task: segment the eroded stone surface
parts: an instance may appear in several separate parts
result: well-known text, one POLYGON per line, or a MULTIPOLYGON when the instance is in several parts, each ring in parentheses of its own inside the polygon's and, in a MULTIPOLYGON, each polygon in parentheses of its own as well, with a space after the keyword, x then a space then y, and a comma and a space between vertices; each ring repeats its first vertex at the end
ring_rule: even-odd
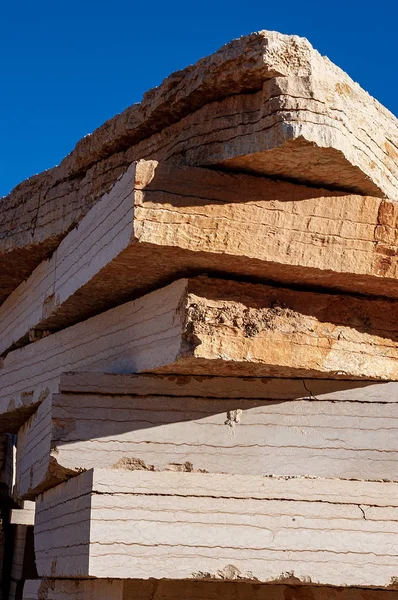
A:
MULTIPOLYGON (((292 477, 303 476, 344 479, 398 481, 398 453, 396 449, 398 406, 396 402, 347 401, 348 396, 356 389, 359 395, 361 388, 353 386, 351 390, 331 390, 333 382, 321 382, 329 387, 330 400, 322 400, 322 393, 314 397, 305 388, 317 391, 318 383, 276 379, 272 381, 275 396, 285 393, 285 399, 273 397, 272 390, 261 379, 220 377, 206 378, 203 387, 207 386, 207 396, 196 397, 189 393, 189 384, 184 386, 188 393, 181 392, 183 376, 177 377, 167 393, 163 391, 168 382, 162 376, 152 376, 158 383, 157 395, 151 394, 145 387, 141 395, 120 395, 114 387, 111 394, 75 393, 54 394, 43 402, 35 413, 18 431, 17 454, 15 470, 15 495, 20 499, 33 498, 82 471, 95 467, 131 470, 193 472, 292 477), (287 399, 295 383, 297 394, 307 393, 307 399, 287 399), (223 384, 226 391, 224 397, 213 398, 223 384), (228 389, 237 396, 233 398, 227 396, 228 389), (242 391, 239 396, 236 391, 239 387, 242 391)), ((140 387, 139 380, 146 376, 129 376, 140 387)))
POLYGON ((58 388, 58 377, 65 371, 85 371, 115 373, 155 372, 168 374, 304 378, 361 379, 398 382, 398 301, 297 291, 276 287, 224 280, 203 278, 179 279, 165 287, 29 344, 8 354, 0 371, 0 415, 2 424, 26 413, 58 388))
POLYGON ((38 266, 27 280, 15 289, 0 307, 0 355, 49 333, 73 324, 158 287, 178 276, 195 273, 219 273, 287 283, 330 288, 373 295, 398 297, 398 203, 367 196, 347 194, 246 175, 225 173, 202 168, 180 167, 154 161, 137 161, 129 169, 64 239, 51 258, 38 266))

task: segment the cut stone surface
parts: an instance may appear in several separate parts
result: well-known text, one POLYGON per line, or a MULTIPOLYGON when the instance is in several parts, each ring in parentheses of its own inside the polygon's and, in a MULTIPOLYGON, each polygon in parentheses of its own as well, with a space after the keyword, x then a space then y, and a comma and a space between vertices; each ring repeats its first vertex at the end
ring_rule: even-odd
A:
POLYGON ((196 376, 182 375, 126 374, 117 374, 86 372, 67 372, 60 375, 56 388, 56 393, 76 394, 125 395, 182 396, 224 398, 240 398, 282 400, 306 400, 310 399, 370 402, 398 402, 398 385, 394 382, 378 382, 354 380, 290 379, 239 377, 196 376))
POLYGON ((170 281, 174 277, 196 272, 215 272, 277 280, 287 283, 333 287, 352 292, 398 297, 398 204, 377 198, 337 193, 254 177, 221 173, 204 169, 177 167, 151 161, 140 161, 129 167, 128 171, 65 238, 50 260, 43 262, 7 299, 0 308, 0 355, 18 344, 22 345, 46 331, 63 328, 170 281))
POLYGON ((166 287, 42 339, 8 354, 0 372, 0 413, 8 427, 15 414, 39 402, 57 389, 57 379, 62 372, 77 370, 117 373, 152 372, 169 374, 270 377, 294 377, 389 380, 398 380, 398 305, 397 301, 294 291, 287 289, 203 277, 178 280, 166 287))
POLYGON ((213 55, 171 76, 162 85, 148 93, 141 104, 131 107, 82 140, 71 154, 57 167, 23 182, 1 201, 2 225, 0 231, 0 287, 3 299, 46 257, 53 252, 67 232, 76 225, 93 204, 105 193, 133 160, 150 158, 200 166, 212 165, 298 180, 315 185, 328 186, 398 200, 398 122, 394 116, 366 93, 341 70, 313 49, 306 39, 263 31, 232 42, 213 55))
POLYGON ((214 398, 229 398, 238 399, 242 398, 280 400, 313 399, 329 401, 392 403, 397 402, 398 394, 397 384, 393 382, 379 383, 357 380, 285 379, 281 380, 272 378, 198 376, 182 375, 166 375, 144 374, 137 375, 81 372, 64 373, 50 381, 50 386, 38 387, 41 393, 21 394, 15 405, 10 404, 6 413, 1 415, 0 423, 3 429, 16 432, 34 413, 40 402, 47 398, 51 390, 56 393, 149 396, 164 397, 162 396, 214 398))
POLYGON ((68 577, 214 579, 224 572, 227 579, 243 579, 260 582, 279 582, 287 572, 303 583, 363 587, 386 587, 395 582, 398 497, 398 484, 393 483, 308 479, 283 479, 257 476, 105 470, 92 470, 79 475, 43 494, 37 501, 35 525, 35 547, 39 577, 68 577))
MULTIPOLYGON (((33 499, 40 493, 85 470, 92 468, 120 468, 155 471, 201 471, 219 473, 277 476, 307 476, 327 478, 398 481, 398 453, 395 448, 398 425, 398 402, 375 403, 338 400, 345 395, 343 389, 333 395, 332 402, 313 398, 284 401, 280 399, 216 398, 169 395, 117 395, 79 394, 63 393, 47 398, 18 433, 16 472, 16 497, 33 499)), ((270 386, 262 386, 259 379, 239 381, 241 389, 247 388, 251 396, 255 388, 269 396, 270 386)), ((280 392, 291 385, 291 381, 274 380, 274 390, 279 384, 280 392)), ((239 380, 226 377, 225 387, 233 386, 239 380)), ((220 388, 220 378, 214 379, 214 389, 220 388)), ((177 377, 175 387, 181 385, 177 377)))
MULTIPOLYGON (((308 400, 371 403, 396 403, 398 399, 398 384, 394 382, 380 382, 353 380, 291 379, 241 377, 228 377, 184 375, 130 374, 116 374, 89 372, 70 372, 61 374, 54 385, 55 393, 66 394, 115 395, 119 396, 186 397, 224 399, 258 399, 279 401, 294 400, 308 400)), ((25 406, 24 420, 19 414, 15 418, 15 423, 23 424, 35 411, 37 405, 25 406)))
POLYGON ((104 579, 90 580, 75 579, 71 580, 54 579, 32 580, 25 582, 23 600, 182 600, 193 599, 198 600, 225 600, 225 598, 237 600, 396 600, 397 592, 393 589, 374 589, 300 585, 293 572, 285 573, 278 585, 253 583, 237 580, 229 581, 226 572, 220 571, 216 578, 220 581, 198 580, 173 581, 161 580, 108 580, 104 579))
POLYGON ((33 526, 34 524, 35 506, 35 502, 25 501, 23 503, 23 507, 16 509, 11 509, 10 519, 10 523, 14 525, 18 525, 33 526))

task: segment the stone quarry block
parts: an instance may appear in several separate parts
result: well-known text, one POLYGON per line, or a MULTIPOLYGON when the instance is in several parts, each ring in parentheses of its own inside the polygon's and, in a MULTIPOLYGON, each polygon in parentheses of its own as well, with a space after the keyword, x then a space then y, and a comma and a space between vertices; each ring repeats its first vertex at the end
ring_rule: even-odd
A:
POLYGON ((338 400, 368 402, 396 402, 398 391, 397 382, 378 382, 354 380, 290 379, 239 377, 228 377, 183 375, 129 374, 117 374, 86 372, 63 372, 58 379, 56 393, 76 394, 125 395, 182 396, 222 398, 236 398, 286 400, 299 400, 318 399, 328 401, 338 400))
MULTIPOLYGON (((329 401, 311 398, 292 400, 270 399, 270 387, 261 385, 261 380, 239 380, 225 377, 225 388, 235 389, 235 382, 252 397, 256 388, 266 398, 227 397, 221 398, 181 395, 181 389, 161 394, 162 380, 160 376, 158 394, 118 395, 114 389, 111 395, 87 393, 62 393, 48 397, 18 432, 16 471, 16 497, 33 499, 40 493, 85 470, 92 468, 128 468, 132 470, 166 471, 200 471, 204 472, 275 476, 307 476, 327 478, 398 481, 398 454, 396 447, 398 420, 398 404, 394 402, 376 403, 347 401, 344 390, 334 391, 329 401)), ((292 383, 274 379, 272 388, 280 390, 279 395, 292 383)), ((301 381, 301 391, 296 385, 296 397, 306 391, 301 381)), ((214 378, 214 390, 220 387, 220 378, 214 378)), ((181 384, 177 377, 175 387, 180 388, 181 384)))
POLYGON ((203 277, 178 280, 166 287, 42 339, 7 355, 0 375, 0 413, 8 422, 19 411, 40 401, 57 389, 57 379, 62 372, 77 370, 118 373, 153 372, 168 374, 273 377, 293 377, 392 380, 398 379, 397 343, 398 305, 395 301, 294 291, 287 289, 203 277))
POLYGON ((225 573, 219 573, 219 581, 199 580, 172 581, 162 580, 75 580, 47 579, 25 582, 23 600, 130 600, 134 598, 138 600, 185 600, 190 597, 199 600, 222 600, 226 598, 233 598, 239 600, 284 600, 288 599, 295 600, 396 600, 397 592, 393 589, 340 588, 324 586, 300 585, 295 578, 293 573, 286 573, 283 579, 289 584, 266 584, 252 583, 245 581, 227 581, 225 573))
MULTIPOLYGON (((398 131, 398 121, 391 113, 387 117, 387 112, 376 117, 376 106, 368 95, 351 81, 342 81, 335 71, 320 74, 304 77, 277 77, 263 83, 262 90, 254 94, 234 95, 220 102, 209 104, 168 129, 170 138, 168 147, 162 147, 162 156, 174 162, 180 162, 179 152, 184 152, 185 164, 217 165, 234 170, 245 171, 289 179, 308 184, 355 192, 363 194, 397 199, 397 164, 398 155, 396 141, 389 138, 387 131, 390 124, 395 137, 398 131), (373 116, 377 119, 379 128, 374 127, 373 116), (195 146, 188 140, 195 134, 195 146), (368 128, 365 136, 364 127, 368 128)), ((152 149, 163 134, 141 143, 141 148, 152 142, 152 149)))
POLYGON ((15 525, 34 526, 35 504, 36 503, 28 501, 23 501, 21 508, 14 509, 16 508, 11 509, 10 516, 10 524, 15 525))
POLYGON ((198 376, 192 375, 172 375, 142 374, 138 375, 80 372, 63 373, 50 381, 50 386, 37 386, 35 394, 20 394, 15 405, 10 404, 6 413, 1 415, 1 425, 3 429, 16 432, 25 423, 38 407, 41 401, 48 397, 51 388, 53 393, 129 395, 160 396, 185 396, 209 398, 260 398, 276 400, 311 399, 356 401, 363 402, 396 402, 397 394, 397 384, 393 382, 378 383, 358 380, 286 379, 281 380, 271 378, 198 376))
POLYGON ((93 204, 105 193, 133 160, 149 158, 199 166, 217 166, 300 180, 313 185, 328 186, 398 200, 398 125, 395 117, 365 92, 342 71, 313 49, 305 39, 263 31, 234 41, 213 55, 170 77, 160 86, 146 95, 142 103, 131 107, 82 140, 75 149, 58 167, 27 180, 1 201, 2 225, 0 232, 0 287, 3 299, 46 257, 53 252, 67 232, 76 225, 93 204))
POLYGON ((396 581, 397 484, 393 483, 308 479, 283 479, 251 476, 186 473, 156 473, 139 471, 93 470, 79 475, 40 496, 37 502, 35 529, 35 547, 39 577, 71 577, 205 579, 222 577, 260 582, 280 582, 287 573, 293 573, 297 581, 316 584, 363 587, 387 587, 396 581))
POLYGON ((254 177, 221 173, 203 169, 176 167, 151 161, 140 161, 129 167, 128 171, 83 219, 77 228, 68 234, 50 260, 43 262, 7 299, 0 308, 0 354, 43 334, 77 322, 163 284, 178 275, 196 272, 217 272, 283 281, 289 283, 333 287, 347 291, 398 297, 398 230, 395 226, 398 219, 398 204, 375 198, 337 193, 254 177))
MULTIPOLYGON (((194 375, 120 374, 82 372, 65 372, 51 382, 52 393, 146 396, 165 396, 187 397, 248 399, 291 400, 305 400, 314 399, 328 401, 335 401, 383 403, 396 402, 398 392, 397 383, 354 380, 330 379, 289 379, 241 377, 225 377, 194 375)), ((42 389, 42 398, 36 395, 33 399, 22 395, 20 404, 17 404, 1 417, 3 426, 16 431, 32 416, 39 405, 49 394, 49 389, 42 389)))

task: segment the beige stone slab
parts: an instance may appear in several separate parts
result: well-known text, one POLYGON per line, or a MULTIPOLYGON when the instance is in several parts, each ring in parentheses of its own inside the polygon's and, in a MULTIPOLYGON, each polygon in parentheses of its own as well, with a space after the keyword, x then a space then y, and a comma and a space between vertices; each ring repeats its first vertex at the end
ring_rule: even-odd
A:
POLYGON ((314 50, 305 39, 269 32, 260 32, 235 41, 196 65, 172 76, 145 97, 143 103, 131 107, 82 140, 71 154, 57 167, 22 183, 2 201, 3 225, 0 231, 1 278, 0 285, 4 298, 47 256, 54 251, 62 238, 84 215, 96 200, 106 193, 130 162, 142 158, 153 158, 200 166, 217 165, 308 182, 314 185, 332 186, 361 193, 397 199, 397 166, 398 128, 396 118, 365 92, 342 71, 314 50))
MULTIPOLYGON (((398 404, 341 401, 303 400, 274 400, 238 398, 211 398, 180 396, 64 394, 48 397, 18 432, 16 475, 16 496, 20 498, 34 498, 40 493, 85 470, 92 468, 128 468, 132 470, 167 471, 186 471, 275 476, 306 476, 344 479, 398 481, 398 455, 396 444, 398 421, 398 404)), ((283 381, 279 379, 279 385, 283 389, 283 381)))
MULTIPOLYGON (((222 102, 207 105, 195 114, 184 119, 185 133, 172 126, 178 137, 172 141, 174 151, 169 158, 179 160, 178 151, 187 150, 183 160, 189 165, 203 159, 203 164, 216 164, 233 169, 250 171, 338 189, 351 190, 358 193, 397 199, 397 144, 387 135, 388 121, 380 114, 377 118, 369 102, 370 98, 352 82, 342 82, 335 72, 330 72, 327 77, 314 74, 308 77, 277 77, 265 82, 261 91, 256 94, 232 96, 222 102), (195 147, 189 144, 190 135, 197 133, 195 147), (199 131, 198 122, 199 113, 203 124, 199 131)), ((398 133, 397 119, 390 114, 393 137, 398 133)))
POLYGON ((172 74, 159 86, 146 93, 141 103, 130 107, 120 115, 108 121, 92 135, 82 139, 70 155, 65 158, 59 166, 33 177, 17 186, 0 204, 4 218, 0 232, 0 281, 1 299, 5 298, 43 259, 53 252, 63 237, 81 218, 89 208, 116 180, 127 164, 121 155, 129 147, 136 144, 210 102, 238 93, 261 89, 263 81, 276 75, 307 74, 311 68, 311 47, 305 39, 294 36, 284 36, 274 32, 260 32, 234 40, 212 55, 185 69, 172 74), (90 191, 85 187, 89 181, 90 191))
POLYGON ((266 582, 280 581, 284 574, 291 573, 301 582, 330 585, 364 587, 387 587, 395 582, 397 521, 396 484, 308 479, 279 479, 263 477, 185 473, 120 472, 95 470, 80 475, 43 494, 38 501, 35 526, 35 546, 39 576, 142 578, 162 578, 185 579, 217 578, 218 573, 228 573, 230 577, 266 582))
POLYGON ((117 373, 154 372, 169 374, 270 377, 293 377, 388 380, 396 380, 398 376, 397 341, 398 306, 396 302, 350 296, 320 294, 202 277, 178 280, 166 287, 42 339, 8 354, 0 374, 0 413, 9 428, 15 413, 30 412, 32 406, 57 390, 58 378, 62 372, 77 370, 117 373))
POLYGON ((30 581, 25 583, 23 600, 164 600, 223 600, 227 599, 248 600, 396 600, 397 590, 390 590, 355 588, 342 588, 323 586, 300 585, 291 573, 286 573, 283 579, 289 583, 285 584, 262 584, 243 581, 228 581, 228 574, 221 571, 218 575, 219 581, 199 580, 172 581, 160 580, 70 580, 53 579, 30 581))
POLYGON ((355 380, 289 379, 241 377, 224 377, 196 375, 116 374, 89 372, 62 373, 49 382, 50 387, 37 385, 36 393, 32 390, 32 395, 22 394, 14 405, 10 404, 6 412, 0 417, 3 429, 16 432, 35 411, 42 400, 52 392, 80 393, 121 395, 166 396, 179 397, 186 396, 208 398, 257 398, 279 400, 310 399, 387 403, 396 403, 398 398, 398 388, 395 382, 381 382, 355 380))
POLYGON ((328 401, 338 400, 343 401, 377 402, 381 403, 398 401, 398 388, 395 382, 380 382, 352 380, 290 379, 239 377, 195 376, 140 374, 120 374, 77 372, 61 373, 57 387, 58 392, 120 395, 189 396, 213 398, 240 398, 284 400, 313 399, 328 401))
POLYGON ((348 291, 398 297, 398 230, 395 226, 398 218, 398 204, 376 198, 342 194, 254 177, 221 173, 203 169, 176 167, 154 161, 140 161, 129 167, 127 172, 66 237, 50 259, 41 263, 28 279, 11 294, 0 308, 0 354, 50 330, 60 329, 152 289, 178 275, 195 272, 219 272, 299 284, 333 287, 348 291))
POLYGON ((30 501, 24 501, 20 509, 11 509, 10 518, 10 524, 15 525, 34 526, 35 503, 30 501))
POLYGON ((398 397, 398 388, 394 382, 382 383, 335 380, 310 380, 285 380, 245 377, 219 377, 213 376, 140 374, 131 375, 90 372, 71 372, 62 374, 50 380, 50 387, 39 385, 35 394, 34 387, 31 395, 21 394, 14 405, 10 404, 6 412, 0 417, 3 429, 17 432, 19 428, 35 411, 41 401, 48 397, 50 390, 55 393, 60 392, 124 395, 187 396, 221 398, 254 398, 291 399, 312 397, 314 393, 317 398, 334 399, 338 397, 343 399, 376 402, 396 402, 398 397))

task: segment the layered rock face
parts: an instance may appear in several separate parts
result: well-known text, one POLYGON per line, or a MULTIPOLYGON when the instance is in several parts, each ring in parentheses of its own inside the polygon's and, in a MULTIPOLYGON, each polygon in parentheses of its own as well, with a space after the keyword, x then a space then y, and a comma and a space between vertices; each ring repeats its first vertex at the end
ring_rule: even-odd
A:
POLYGON ((51 254, 68 231, 77 224, 91 206, 106 192, 132 161, 145 158, 171 161, 179 165, 209 166, 248 171, 309 184, 398 200, 398 120, 326 58, 319 55, 305 39, 263 31, 231 42, 211 56, 173 75, 145 95, 142 102, 129 108, 83 139, 60 165, 21 184, 1 202, 3 222, 0 232, 1 282, 2 298, 6 297, 42 259, 51 254))
POLYGON ((211 56, 167 78, 158 88, 79 142, 60 165, 19 185, 0 205, 0 505, 4 535, 0 542, 4 587, 15 600, 158 600, 240 598, 287 600, 395 600, 397 593, 398 474, 396 441, 398 426, 398 125, 397 119, 304 39, 263 31, 233 41, 211 56))

